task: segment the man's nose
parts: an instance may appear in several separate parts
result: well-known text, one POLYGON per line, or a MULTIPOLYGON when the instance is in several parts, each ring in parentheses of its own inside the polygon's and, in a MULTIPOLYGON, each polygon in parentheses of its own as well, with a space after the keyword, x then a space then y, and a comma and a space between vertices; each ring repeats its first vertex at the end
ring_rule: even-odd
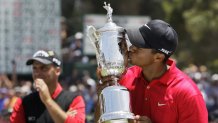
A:
POLYGON ((41 76, 41 72, 39 70, 35 70, 33 73, 35 77, 37 77, 41 76))

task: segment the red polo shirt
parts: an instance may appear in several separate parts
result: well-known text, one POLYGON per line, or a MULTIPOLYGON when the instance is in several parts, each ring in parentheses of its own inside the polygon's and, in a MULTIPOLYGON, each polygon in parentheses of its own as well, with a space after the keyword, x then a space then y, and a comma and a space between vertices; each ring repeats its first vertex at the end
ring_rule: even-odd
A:
POLYGON ((170 67, 168 70, 163 76, 148 83, 143 77, 141 68, 137 66, 130 67, 125 75, 121 78, 120 84, 128 88, 130 92, 131 103, 132 111, 135 115, 147 116, 151 119, 152 123, 208 123, 208 115, 205 103, 201 94, 195 83, 186 75, 176 67, 175 62, 169 59, 167 63, 170 67))
MULTIPOLYGON (((73 103, 71 103, 69 108, 71 108, 77 110, 77 114, 74 116, 76 117, 68 116, 65 122, 66 123, 85 123, 85 104, 83 98, 81 96, 77 96, 72 102, 73 103)), ((10 123, 25 123, 25 117, 24 110, 22 104, 22 99, 19 98, 16 103, 13 109, 12 115, 10 117, 10 123)), ((54 99, 59 95, 62 90, 62 88, 60 84, 59 83, 55 91, 52 95, 53 100, 54 99)))

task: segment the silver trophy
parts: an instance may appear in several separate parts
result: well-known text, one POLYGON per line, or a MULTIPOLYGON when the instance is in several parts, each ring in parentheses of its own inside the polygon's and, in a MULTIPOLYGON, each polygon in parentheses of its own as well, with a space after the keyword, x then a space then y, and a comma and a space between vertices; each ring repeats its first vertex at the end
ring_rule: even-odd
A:
POLYGON ((129 92, 128 92, 127 88, 124 87, 119 85, 117 81, 118 81, 119 77, 125 72, 126 67, 128 63, 128 44, 127 35, 125 29, 116 25, 112 20, 112 14, 113 10, 110 6, 110 4, 103 3, 106 5, 102 6, 107 10, 107 23, 101 28, 97 30, 92 26, 88 26, 87 29, 87 34, 89 38, 94 46, 96 51, 96 56, 98 64, 98 65, 101 69, 101 75, 104 76, 112 76, 113 78, 114 85, 113 86, 109 86, 103 89, 99 97, 100 102, 101 114, 99 121, 101 123, 128 123, 129 120, 133 119, 133 113, 131 113, 130 100, 129 92))

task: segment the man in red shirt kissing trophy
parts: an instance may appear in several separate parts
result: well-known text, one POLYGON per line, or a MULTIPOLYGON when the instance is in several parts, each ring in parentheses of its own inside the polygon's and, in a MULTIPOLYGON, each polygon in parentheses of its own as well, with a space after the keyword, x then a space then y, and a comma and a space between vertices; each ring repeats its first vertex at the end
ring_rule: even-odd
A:
MULTIPOLYGON (((134 29, 127 29, 127 34, 131 45, 129 49, 129 61, 133 66, 129 67, 124 75, 120 78, 119 83, 124 86, 129 90, 130 94, 130 100, 133 114, 135 114, 133 123, 208 123, 208 115, 205 103, 201 94, 195 83, 186 75, 180 70, 176 66, 176 62, 169 58, 175 51, 178 43, 178 37, 176 31, 167 23, 161 20, 152 20, 146 24, 145 24, 138 28, 134 29)), ((112 81, 111 77, 102 77, 98 68, 97 72, 99 79, 104 83, 98 85, 98 94, 106 86, 112 81)), ((98 113, 99 109, 97 106, 95 114, 96 121, 98 121, 99 115, 98 113)))

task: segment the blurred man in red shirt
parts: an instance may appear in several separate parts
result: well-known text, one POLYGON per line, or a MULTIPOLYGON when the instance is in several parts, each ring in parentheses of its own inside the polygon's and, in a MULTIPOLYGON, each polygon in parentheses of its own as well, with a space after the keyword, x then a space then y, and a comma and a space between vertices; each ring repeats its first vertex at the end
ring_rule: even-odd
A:
POLYGON ((54 51, 44 50, 39 50, 33 55, 34 56, 25 63, 28 65, 32 65, 32 75, 34 82, 34 86, 37 91, 32 93, 17 101, 14 107, 13 112, 10 118, 10 123, 85 123, 85 104, 83 98, 78 94, 63 90, 61 86, 58 81, 58 78, 61 73, 61 62, 54 51))

